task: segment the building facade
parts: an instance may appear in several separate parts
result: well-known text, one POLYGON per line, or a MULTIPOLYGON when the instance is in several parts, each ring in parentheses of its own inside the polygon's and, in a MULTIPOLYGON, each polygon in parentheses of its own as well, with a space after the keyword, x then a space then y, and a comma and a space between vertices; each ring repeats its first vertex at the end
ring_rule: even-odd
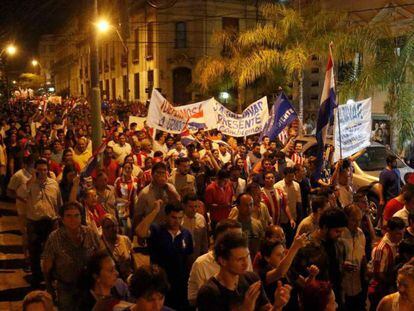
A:
MULTIPOLYGON (((105 33, 99 35, 99 69, 101 93, 104 98, 113 99, 119 98, 125 100, 129 94, 129 100, 145 102, 150 97, 152 88, 158 88, 169 99, 177 104, 186 104, 198 98, 199 94, 193 86, 193 71, 199 59, 206 55, 213 55, 221 52, 222 48, 214 45, 211 41, 212 32, 231 26, 240 31, 255 25, 257 16, 255 1, 235 1, 183 0, 166 9, 155 9, 143 1, 135 1, 129 9, 129 23, 122 23, 119 3, 112 1, 100 1, 100 16, 107 18, 113 26, 105 33), (129 49, 127 54, 125 50, 124 44, 129 49), (127 24, 127 29, 121 26, 127 24)), ((74 96, 88 96, 90 87, 90 56, 89 39, 85 31, 88 25, 81 21, 81 17, 77 17, 55 37, 55 61, 53 71, 57 93, 74 96)))

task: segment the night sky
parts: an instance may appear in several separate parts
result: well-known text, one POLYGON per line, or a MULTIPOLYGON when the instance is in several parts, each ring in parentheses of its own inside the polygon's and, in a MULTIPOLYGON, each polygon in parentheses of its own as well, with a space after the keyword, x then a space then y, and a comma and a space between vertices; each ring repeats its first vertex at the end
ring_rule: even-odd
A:
POLYGON ((58 29, 65 24, 69 17, 81 11, 81 7, 85 1, 92 1, 90 0, 0 0, 0 43, 2 48, 9 42, 15 42, 19 49, 19 53, 12 58, 8 59, 8 66, 10 71, 22 71, 26 68, 33 56, 37 55, 37 46, 39 39, 42 34, 54 33, 58 29))

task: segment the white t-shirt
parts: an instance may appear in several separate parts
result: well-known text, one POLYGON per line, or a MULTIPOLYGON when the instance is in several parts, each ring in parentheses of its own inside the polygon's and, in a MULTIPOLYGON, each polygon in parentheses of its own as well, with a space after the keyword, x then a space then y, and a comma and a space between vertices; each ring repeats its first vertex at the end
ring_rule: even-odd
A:
MULTIPOLYGON (((207 253, 197 258, 193 264, 191 270, 188 282, 188 301, 196 301, 197 296, 198 292, 203 285, 212 277, 218 274, 220 270, 220 266, 218 264, 215 260, 214 255, 212 250, 207 253)), ((248 258, 248 266, 247 271, 253 271, 250 256, 248 258)))
MULTIPOLYGON (((25 197, 27 194, 27 189, 26 185, 29 180, 31 179, 32 175, 25 169, 20 169, 12 176, 10 180, 8 185, 8 189, 15 191, 18 196, 21 197, 25 197)), ((16 208, 20 216, 25 215, 24 206, 25 208, 25 203, 22 201, 18 199, 16 199, 16 208)))
POLYGON ((408 220, 409 212, 405 205, 404 208, 396 212, 393 216, 393 217, 397 217, 403 220, 406 226, 408 226, 409 225, 408 220))
MULTIPOLYGON (((291 214, 292 217, 296 222, 297 218, 297 212, 296 208, 297 204, 302 202, 300 188, 299 184, 295 181, 293 181, 291 185, 287 186, 284 179, 275 184, 275 188, 282 190, 286 196, 287 200, 287 205, 291 214)), ((280 222, 283 223, 287 223, 290 221, 285 213, 282 213, 280 218, 280 222)))
POLYGON ((122 165, 126 156, 130 154, 131 154, 132 149, 130 144, 128 143, 126 143, 122 146, 116 143, 113 147, 113 151, 115 155, 117 163, 122 165))

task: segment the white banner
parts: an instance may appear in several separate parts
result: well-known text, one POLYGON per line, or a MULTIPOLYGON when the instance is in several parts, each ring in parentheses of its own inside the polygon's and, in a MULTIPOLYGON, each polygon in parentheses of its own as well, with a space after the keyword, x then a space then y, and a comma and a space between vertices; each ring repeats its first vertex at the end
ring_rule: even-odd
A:
POLYGON ((246 108, 242 114, 236 114, 229 110, 218 102, 216 104, 217 129, 224 134, 236 137, 242 137, 260 133, 262 130, 269 117, 267 97, 263 97, 246 108))
POLYGON ((175 107, 170 103, 154 88, 151 98, 148 112, 147 121, 147 126, 170 133, 177 134, 181 133, 186 123, 188 122, 188 129, 191 131, 196 131, 200 129, 210 130, 216 128, 216 120, 214 110, 215 102, 214 98, 193 104, 183 106, 175 107))
POLYGON ((342 158, 346 158, 370 145, 371 130, 372 126, 371 110, 372 102, 370 98, 357 102, 349 101, 344 105, 339 105, 335 114, 335 127, 334 142, 335 146, 334 161, 338 161, 340 158, 340 147, 342 147, 342 158), (340 130, 341 135, 339 137, 338 116, 339 114, 340 130))

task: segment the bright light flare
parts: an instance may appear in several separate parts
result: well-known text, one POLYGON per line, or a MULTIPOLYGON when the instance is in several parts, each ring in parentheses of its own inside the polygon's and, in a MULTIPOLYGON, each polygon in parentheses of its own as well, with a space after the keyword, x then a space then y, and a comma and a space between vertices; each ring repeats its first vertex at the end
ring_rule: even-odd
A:
POLYGON ((100 20, 95 24, 98 31, 102 33, 103 33, 107 32, 110 28, 111 27, 108 21, 103 19, 100 20))
POLYGON ((32 65, 35 67, 39 65, 37 64, 39 64, 37 60, 33 59, 35 60, 32 60, 32 65))
POLYGON ((17 50, 17 48, 13 45, 9 45, 8 47, 7 45, 6 51, 9 55, 13 55, 16 54, 17 50))

